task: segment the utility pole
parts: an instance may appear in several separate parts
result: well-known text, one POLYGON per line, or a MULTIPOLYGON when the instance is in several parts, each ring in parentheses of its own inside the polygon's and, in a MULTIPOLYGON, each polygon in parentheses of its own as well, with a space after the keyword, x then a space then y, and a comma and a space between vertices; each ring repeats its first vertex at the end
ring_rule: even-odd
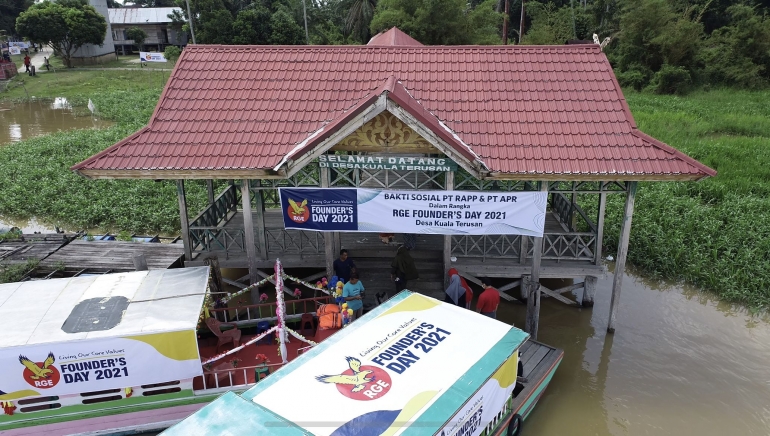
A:
POLYGON ((305 0, 302 0, 303 8, 304 21, 306 36, 306 42, 309 46, 309 35, 307 22, 307 18, 306 5, 305 0))
POLYGON ((502 42, 503 40, 503 45, 507 45, 508 39, 508 33, 509 11, 509 1, 511 0, 505 0, 504 14, 503 35, 502 42))
POLYGON ((188 21, 190 28, 192 39, 193 44, 196 44, 195 36, 193 26, 193 19, 190 8, 189 0, 186 0, 186 3, 188 15, 188 21))
POLYGON ((521 14, 520 18, 519 39, 519 44, 521 44, 521 42, 523 35, 524 28, 525 12, 525 0, 522 0, 521 14))

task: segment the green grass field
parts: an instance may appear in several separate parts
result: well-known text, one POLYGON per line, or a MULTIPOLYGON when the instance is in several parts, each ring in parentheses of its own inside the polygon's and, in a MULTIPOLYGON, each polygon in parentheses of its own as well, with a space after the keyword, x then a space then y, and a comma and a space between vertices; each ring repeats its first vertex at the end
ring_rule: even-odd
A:
MULTIPOLYGON (((649 273, 666 278, 684 280, 711 290, 727 300, 738 301, 756 309, 770 307, 770 133, 770 92, 741 92, 729 90, 696 93, 685 97, 661 96, 628 92, 626 96, 635 118, 641 130, 681 150, 718 171, 718 176, 699 182, 642 183, 638 192, 629 250, 629 260, 649 273)), ((608 212, 608 241, 617 240, 623 199, 614 198, 608 212)))

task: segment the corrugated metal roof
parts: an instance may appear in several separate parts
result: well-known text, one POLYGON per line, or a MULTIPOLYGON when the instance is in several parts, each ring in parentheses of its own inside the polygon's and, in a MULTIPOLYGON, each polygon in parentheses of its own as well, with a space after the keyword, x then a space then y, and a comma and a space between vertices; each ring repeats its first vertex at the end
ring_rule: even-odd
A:
MULTIPOLYGON (((339 120, 377 92, 382 92, 389 78, 394 77, 408 97, 407 112, 428 114, 421 121, 441 137, 451 131, 450 147, 469 147, 491 172, 524 178, 630 180, 700 179, 716 172, 638 130, 606 57, 596 45, 544 46, 217 46, 196 45, 186 47, 146 128, 72 168, 91 177, 111 177, 109 171, 124 171, 123 177, 159 178, 163 171, 252 171, 274 169, 283 158, 325 127, 340 128, 339 120)), ((396 99, 395 91, 387 98, 396 99)))
POLYGON ((160 8, 114 8, 108 9, 109 19, 110 24, 141 24, 164 23, 169 23, 173 21, 167 16, 177 10, 181 13, 181 8, 169 7, 164 7, 160 8))

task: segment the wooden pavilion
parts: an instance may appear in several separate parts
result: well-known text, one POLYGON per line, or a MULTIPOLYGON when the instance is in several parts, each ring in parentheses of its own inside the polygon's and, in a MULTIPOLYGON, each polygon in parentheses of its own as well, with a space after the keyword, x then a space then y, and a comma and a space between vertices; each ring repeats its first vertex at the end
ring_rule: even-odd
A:
POLYGON ((370 288, 377 281, 389 286, 386 272, 396 247, 382 245, 376 233, 322 233, 284 229, 277 193, 278 187, 364 187, 405 190, 538 191, 548 192, 548 213, 543 238, 514 235, 452 236, 420 235, 413 256, 419 263, 421 279, 412 290, 441 294, 446 270, 453 266, 472 282, 483 276, 511 278, 500 290, 504 298, 513 298, 505 292, 519 286, 528 304, 527 330, 536 337, 540 292, 576 305, 560 294, 583 287, 582 306, 592 306, 597 277, 604 274, 602 258, 605 207, 608 194, 627 196, 617 255, 609 330, 614 328, 638 181, 700 180, 717 172, 638 130, 608 61, 598 45, 540 46, 423 46, 394 28, 373 38, 367 46, 187 46, 173 71, 147 127, 72 168, 88 178, 176 179, 177 183, 186 265, 199 265, 209 255, 217 255, 223 267, 249 268, 249 281, 257 282, 278 256, 286 267, 316 268, 327 275, 340 248, 350 249, 370 288), (209 207, 192 216, 187 209, 184 184, 204 179, 209 191, 209 207), (540 278, 577 278, 583 282, 557 291, 540 286, 540 278), (391 166, 374 165, 370 162, 392 162, 391 166))

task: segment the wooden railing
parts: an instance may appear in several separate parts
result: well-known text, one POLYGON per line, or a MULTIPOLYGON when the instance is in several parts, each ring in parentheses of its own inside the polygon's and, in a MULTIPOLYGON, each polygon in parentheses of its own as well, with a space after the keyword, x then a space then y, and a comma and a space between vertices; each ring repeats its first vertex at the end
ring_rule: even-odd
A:
POLYGON ((203 390, 210 390, 222 388, 235 388, 241 386, 245 388, 256 383, 256 376, 255 369, 270 368, 271 373, 283 366, 283 363, 276 363, 272 364, 258 365, 219 369, 204 370, 202 376, 195 377, 193 380, 193 387, 202 387, 203 390))
MULTIPOLYGON (((522 242, 525 244, 526 255, 523 259, 529 259, 533 258, 534 237, 514 235, 492 235, 474 236, 452 236, 452 255, 464 257, 481 258, 501 258, 522 260, 522 242), (527 238, 523 242, 522 238, 527 238)), ((596 234, 592 232, 550 232, 543 235, 543 244, 542 259, 555 260, 559 261, 566 260, 593 261, 596 248, 596 234)))
POLYGON ((521 251, 521 235, 464 235, 462 236, 452 236, 452 254, 467 257, 477 257, 512 258, 519 259, 521 251))
POLYGON ((194 252, 225 251, 245 251, 245 242, 243 229, 225 229, 224 224, 237 213, 237 208, 239 201, 239 190, 237 186, 230 185, 216 197, 215 202, 199 214, 190 224, 189 233, 191 246, 194 252))
MULTIPOLYGON (((241 305, 231 308, 219 308, 209 309, 210 314, 218 320, 224 322, 235 323, 267 321, 272 320, 276 317, 275 311, 277 304, 273 302, 269 303, 246 305, 241 305)), ((315 313, 319 305, 332 303, 331 296, 323 296, 311 298, 285 301, 286 311, 286 319, 289 320, 300 317, 305 313, 315 313)))
POLYGON ((325 248, 323 234, 318 232, 296 230, 274 229, 266 229, 267 252, 272 252, 286 254, 324 254, 325 248))
MULTIPOLYGON (((560 232, 556 233, 545 233, 543 238, 542 259, 557 260, 557 261, 566 260, 594 261, 594 253, 596 242, 596 234, 588 232, 560 232)), ((529 249, 527 255, 528 259, 533 257, 533 251, 534 237, 529 237, 528 245, 529 249)))

